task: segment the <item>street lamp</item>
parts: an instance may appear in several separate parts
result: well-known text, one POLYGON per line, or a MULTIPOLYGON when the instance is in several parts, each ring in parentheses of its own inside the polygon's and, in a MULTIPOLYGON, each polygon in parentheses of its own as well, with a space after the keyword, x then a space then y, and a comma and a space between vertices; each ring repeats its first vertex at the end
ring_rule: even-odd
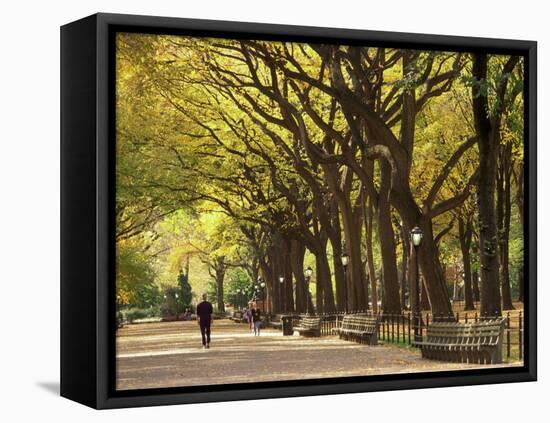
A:
POLYGON ((255 286, 257 293, 258 297, 262 300, 262 312, 265 313, 265 293, 264 289, 266 285, 262 277, 260 276, 257 281, 257 285, 255 286))
POLYGON ((241 289, 237 288, 236 291, 236 304, 237 308, 240 308, 240 301, 241 303, 240 299, 241 289))
POLYGON ((265 282, 261 282, 260 286, 261 288, 262 310, 264 314, 266 310, 265 300, 266 302, 266 294, 265 289, 266 285, 265 282))
POLYGON ((347 266, 348 268, 350 258, 348 254, 344 251, 341 256, 341 261, 343 266, 344 274, 344 285, 345 307, 345 311, 347 314, 348 310, 348 289, 347 266))
POLYGON ((411 231, 411 240, 413 244, 414 247, 418 247, 421 245, 423 237, 423 233, 421 229, 417 226, 415 226, 411 231))
POLYGON ((413 303, 414 329, 414 336, 415 342, 420 342, 422 337, 420 331, 420 294, 419 277, 418 254, 418 247, 421 245, 423 237, 423 233, 421 229, 416 225, 411 231, 410 235, 412 246, 413 244, 415 273, 414 290, 412 297, 413 303))
POLYGON ((309 285, 311 277, 313 273, 313 272, 312 268, 308 266, 305 270, 304 273, 306 281, 306 314, 309 314, 309 300, 310 302, 309 295, 309 285))
POLYGON ((278 278, 280 284, 279 285, 279 291, 280 305, 281 311, 286 312, 285 301, 284 282, 285 279, 283 275, 280 275, 278 278))

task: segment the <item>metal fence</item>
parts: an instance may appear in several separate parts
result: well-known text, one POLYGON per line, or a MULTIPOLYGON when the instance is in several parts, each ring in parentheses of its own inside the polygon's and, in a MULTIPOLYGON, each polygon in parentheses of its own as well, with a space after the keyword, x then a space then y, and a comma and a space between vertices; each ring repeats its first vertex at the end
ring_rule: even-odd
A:
MULTIPOLYGON (((409 312, 400 314, 378 314, 380 321, 378 332, 378 337, 380 341, 406 346, 411 345, 414 340, 414 323, 413 314, 409 312)), ((506 321, 505 326, 503 344, 503 349, 506 361, 519 361, 524 359, 524 315, 522 311, 508 312, 503 315, 506 321)), ((430 312, 421 312, 419 331, 422 336, 427 336, 427 330, 431 323, 435 321, 475 322, 495 318, 491 316, 482 316, 475 312, 458 312, 448 315, 435 315, 430 312)), ((321 336, 329 336, 333 334, 333 329, 341 326, 344 314, 374 315, 369 311, 358 310, 346 313, 341 312, 320 314, 321 320, 321 326, 320 330, 321 336)), ((306 315, 297 315, 293 316, 294 325, 298 323, 301 318, 306 315)))

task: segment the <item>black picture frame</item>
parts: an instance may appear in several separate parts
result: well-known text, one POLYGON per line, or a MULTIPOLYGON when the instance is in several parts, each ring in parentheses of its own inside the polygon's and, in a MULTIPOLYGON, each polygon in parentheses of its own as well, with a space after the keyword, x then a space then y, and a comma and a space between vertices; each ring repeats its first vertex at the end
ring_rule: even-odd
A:
POLYGON ((536 272, 536 113, 537 44, 532 41, 525 41, 295 26, 110 14, 99 13, 61 27, 61 395, 97 409, 313 395, 531 381, 536 380, 537 371, 536 272), (454 51, 517 54, 525 57, 525 199, 527 231, 525 235, 525 353, 523 367, 438 372, 296 381, 251 383, 193 388, 170 388, 123 391, 114 391, 114 331, 115 325, 113 205, 114 201, 114 35, 117 31, 176 34, 237 38, 288 40, 344 44, 365 44, 454 51))

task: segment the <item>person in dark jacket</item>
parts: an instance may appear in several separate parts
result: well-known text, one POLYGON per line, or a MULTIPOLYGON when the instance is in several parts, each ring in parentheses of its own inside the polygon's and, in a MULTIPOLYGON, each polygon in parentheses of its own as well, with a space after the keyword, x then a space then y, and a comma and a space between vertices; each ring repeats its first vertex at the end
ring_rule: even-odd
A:
POLYGON ((244 315, 249 325, 249 330, 252 331, 253 319, 253 310, 249 304, 245 311, 244 315))
POLYGON ((197 305, 196 311, 197 319, 200 328, 203 348, 207 349, 210 348, 210 343, 211 327, 212 319, 213 307, 211 303, 207 301, 207 295, 203 293, 202 297, 203 301, 197 305))
POLYGON ((261 313, 259 308, 255 308, 257 309, 253 309, 253 315, 254 335, 256 336, 260 336, 261 318, 261 313))

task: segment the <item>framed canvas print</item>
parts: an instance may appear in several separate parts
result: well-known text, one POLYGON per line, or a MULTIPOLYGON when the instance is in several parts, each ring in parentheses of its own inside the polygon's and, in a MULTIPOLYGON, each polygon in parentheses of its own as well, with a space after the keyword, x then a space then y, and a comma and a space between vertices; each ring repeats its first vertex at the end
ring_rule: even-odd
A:
POLYGON ((61 27, 61 186, 62 190, 61 361, 61 395, 96 408, 108 408, 536 380, 536 42, 104 14, 97 14, 61 27))

